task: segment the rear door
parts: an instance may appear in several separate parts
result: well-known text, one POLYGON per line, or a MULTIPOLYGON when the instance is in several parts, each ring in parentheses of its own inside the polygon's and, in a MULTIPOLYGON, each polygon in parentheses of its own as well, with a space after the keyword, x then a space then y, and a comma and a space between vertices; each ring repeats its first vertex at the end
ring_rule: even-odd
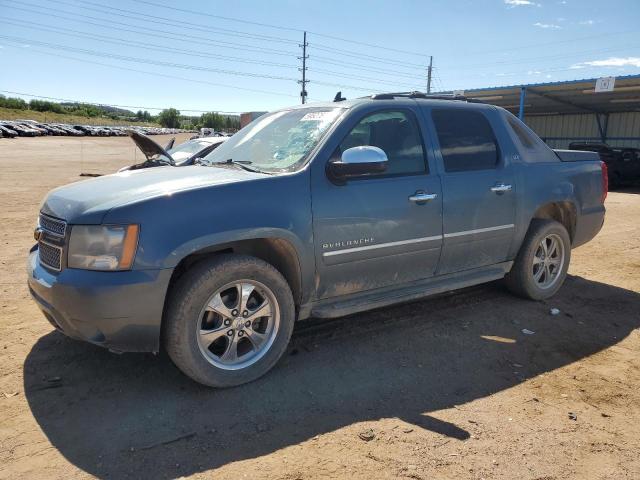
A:
POLYGON ((505 152, 501 152, 494 130, 484 110, 472 109, 466 104, 459 107, 433 108, 430 115, 435 129, 442 175, 443 201, 443 245, 438 274, 457 272, 507 261, 515 229, 516 196, 513 170, 505 152))
POLYGON ((431 173, 428 163, 428 151, 423 140, 422 129, 423 120, 418 118, 415 106, 405 106, 355 113, 345 120, 345 126, 336 142, 337 146, 324 158, 315 159, 312 180, 312 198, 314 241, 317 270, 317 297, 324 298, 350 294, 403 283, 432 276, 436 270, 442 242, 442 196, 439 177, 431 173), (325 163, 348 148, 365 145, 377 146, 386 152, 389 163, 386 173, 346 181, 345 185, 335 185, 325 174, 325 163), (428 194, 430 199, 420 201, 420 194, 428 194))

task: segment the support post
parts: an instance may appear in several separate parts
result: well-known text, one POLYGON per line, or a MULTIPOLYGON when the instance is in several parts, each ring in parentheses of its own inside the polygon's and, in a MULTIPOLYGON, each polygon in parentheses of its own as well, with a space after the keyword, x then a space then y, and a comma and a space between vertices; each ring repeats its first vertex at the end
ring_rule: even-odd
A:
POLYGON ((518 118, 522 121, 524 121, 525 98, 526 96, 526 87, 522 86, 521 88, 520 97, 520 101, 518 118))
POLYGON ((432 71, 433 57, 433 56, 430 56, 430 60, 427 73, 427 94, 430 94, 431 92, 432 71))
POLYGON ((609 115, 605 114, 595 113, 598 128, 600 136, 601 142, 606 144, 607 140, 607 135, 609 115))

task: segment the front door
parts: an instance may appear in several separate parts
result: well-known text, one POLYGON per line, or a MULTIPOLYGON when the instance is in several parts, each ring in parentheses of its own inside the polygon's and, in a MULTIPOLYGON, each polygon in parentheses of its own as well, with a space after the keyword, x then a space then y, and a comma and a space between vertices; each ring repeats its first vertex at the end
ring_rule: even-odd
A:
POLYGON ((505 154, 501 152, 492 127, 483 113, 465 108, 432 109, 431 114, 437 137, 442 165, 443 211, 443 250, 437 274, 451 273, 499 263, 507 260, 514 233, 516 193, 513 172, 505 154))
POLYGON ((316 286, 318 298, 326 298, 350 294, 408 282, 434 275, 439 258, 442 241, 442 194, 439 176, 429 174, 427 154, 415 110, 409 107, 369 112, 351 120, 352 127, 333 154, 339 157, 346 149, 357 146, 371 145, 381 148, 388 157, 388 170, 382 174, 350 180, 343 185, 335 185, 324 175, 315 175, 312 184, 312 200, 314 239, 317 270, 316 286))

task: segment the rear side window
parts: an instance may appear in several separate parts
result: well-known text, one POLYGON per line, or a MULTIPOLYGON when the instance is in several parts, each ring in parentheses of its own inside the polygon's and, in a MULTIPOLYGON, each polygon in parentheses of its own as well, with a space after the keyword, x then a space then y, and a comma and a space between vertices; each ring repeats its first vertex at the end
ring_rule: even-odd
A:
POLYGON ((487 119, 479 112, 463 110, 443 109, 433 109, 432 116, 437 133, 446 172, 495 169, 499 159, 498 148, 494 133, 487 119))
POLYGON ((424 151, 419 128, 413 116, 406 112, 400 111, 384 111, 365 116, 350 132, 341 143, 337 155, 339 155, 347 149, 359 146, 376 146, 383 150, 388 158, 388 166, 386 171, 380 175, 407 175, 423 173, 427 171, 424 151))
POLYGON ((523 125, 522 125, 520 121, 510 116, 506 118, 510 126, 518 138, 521 144, 526 148, 531 149, 535 149, 536 141, 523 125))

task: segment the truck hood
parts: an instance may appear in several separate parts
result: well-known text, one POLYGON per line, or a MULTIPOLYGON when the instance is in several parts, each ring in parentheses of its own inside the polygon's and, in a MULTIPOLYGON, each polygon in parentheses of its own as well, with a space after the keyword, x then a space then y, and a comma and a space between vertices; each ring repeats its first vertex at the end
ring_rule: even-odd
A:
POLYGON ((169 196, 178 192, 259 179, 269 177, 265 174, 255 173, 231 167, 211 167, 201 166, 175 167, 161 167, 121 172, 71 184, 52 190, 45 199, 41 209, 42 213, 65 220, 69 223, 99 224, 110 209, 159 196, 169 196))
POLYGON ((159 156, 164 156, 172 162, 174 161, 170 154, 156 142, 147 136, 132 130, 128 130, 126 132, 145 156, 147 160, 151 160, 159 156))

